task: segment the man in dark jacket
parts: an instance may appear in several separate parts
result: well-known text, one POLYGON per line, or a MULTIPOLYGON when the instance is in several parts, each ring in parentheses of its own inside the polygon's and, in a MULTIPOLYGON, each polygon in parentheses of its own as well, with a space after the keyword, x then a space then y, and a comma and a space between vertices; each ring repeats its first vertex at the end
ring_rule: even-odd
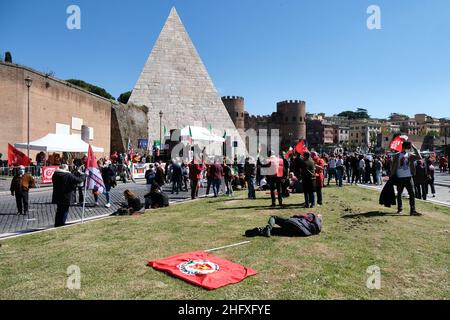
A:
POLYGON ((104 192, 106 198, 106 202, 107 202, 105 206, 106 208, 110 208, 111 207, 110 202, 110 191, 112 186, 114 185, 116 176, 114 171, 112 167, 111 161, 107 160, 109 161, 106 161, 105 166, 101 168, 101 173, 104 184, 105 187, 104 192))
POLYGON ((21 165, 18 169, 17 174, 13 178, 11 182, 10 190, 13 197, 14 195, 16 199, 16 203, 18 211, 17 215, 28 215, 28 209, 29 189, 35 187, 35 181, 33 177, 29 173, 25 173, 25 167, 21 165))
POLYGON ((245 178, 248 188, 248 199, 256 199, 255 187, 256 167, 255 163, 248 157, 247 157, 245 161, 244 168, 244 172, 245 178))
POLYGON ((322 229, 322 223, 323 219, 321 215, 316 215, 312 213, 310 213, 303 215, 296 215, 289 218, 286 218, 275 216, 270 217, 268 224, 265 228, 257 228, 246 231, 246 237, 260 236, 264 236, 268 237, 275 236, 298 237, 306 237, 319 234, 322 229), (280 227, 275 227, 277 225, 280 227))
POLYGON ((314 196, 315 188, 315 183, 316 177, 315 172, 316 170, 314 161, 312 160, 309 152, 305 152, 303 155, 303 160, 299 155, 297 159, 301 169, 301 174, 304 194, 305 202, 305 208, 315 208, 315 194, 314 196))
POLYGON ((414 162, 422 159, 420 153, 414 145, 410 141, 405 141, 402 146, 402 152, 396 154, 393 158, 391 172, 391 179, 394 178, 397 188, 397 199, 398 213, 403 212, 402 201, 402 194, 404 189, 406 188, 409 194, 410 210, 410 215, 415 216, 420 216, 421 214, 416 211, 415 204, 415 198, 413 177, 415 174, 415 167, 414 162))
POLYGON ((182 187, 182 169, 179 163, 178 163, 174 161, 173 162, 171 166, 171 176, 172 188, 172 192, 170 193, 174 194, 175 191, 177 195, 178 194, 182 187))
POLYGON ((55 172, 52 177, 53 187, 52 203, 57 204, 57 208, 55 220, 55 227, 64 226, 67 218, 72 197, 72 193, 76 185, 84 181, 83 179, 76 176, 69 172, 67 165, 63 164, 55 172))

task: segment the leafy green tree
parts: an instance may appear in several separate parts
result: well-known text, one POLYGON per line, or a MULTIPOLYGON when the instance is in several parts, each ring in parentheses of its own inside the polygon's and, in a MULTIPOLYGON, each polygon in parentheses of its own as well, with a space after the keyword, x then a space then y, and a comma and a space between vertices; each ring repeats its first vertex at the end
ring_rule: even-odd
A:
POLYGON ((360 119, 370 119, 370 115, 368 113, 367 109, 359 108, 358 107, 356 111, 345 111, 338 114, 338 116, 343 117, 345 117, 351 120, 360 119))
POLYGON ((122 103, 125 104, 127 104, 132 92, 133 91, 127 91, 127 92, 120 94, 119 98, 117 100, 122 103))
POLYGON ((440 137, 440 133, 439 132, 435 130, 433 130, 429 131, 426 135, 426 136, 431 137, 440 137))
POLYGON ((88 91, 97 95, 104 97, 104 98, 114 100, 114 97, 110 94, 103 88, 93 85, 82 80, 74 79, 65 80, 72 84, 88 91))

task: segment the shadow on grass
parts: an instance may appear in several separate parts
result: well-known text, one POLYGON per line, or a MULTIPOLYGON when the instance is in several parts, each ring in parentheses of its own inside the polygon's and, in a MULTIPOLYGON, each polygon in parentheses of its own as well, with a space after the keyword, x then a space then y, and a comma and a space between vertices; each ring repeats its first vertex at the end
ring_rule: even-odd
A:
POLYGON ((263 210, 280 210, 294 208, 305 208, 305 204, 303 203, 301 204, 286 204, 280 207, 280 206, 261 205, 259 206, 252 206, 232 207, 226 207, 218 208, 215 210, 244 210, 248 209, 263 210))
POLYGON ((397 217, 407 217, 407 215, 396 214, 378 211, 372 211, 368 212, 343 215, 342 218, 347 219, 351 219, 363 217, 365 218, 380 217, 390 217, 388 216, 397 217))

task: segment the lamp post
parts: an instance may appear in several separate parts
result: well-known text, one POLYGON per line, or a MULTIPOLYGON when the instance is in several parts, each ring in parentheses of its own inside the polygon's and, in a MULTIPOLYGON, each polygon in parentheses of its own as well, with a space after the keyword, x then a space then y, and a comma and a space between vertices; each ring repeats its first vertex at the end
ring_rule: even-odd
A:
POLYGON ((159 131, 160 135, 160 153, 162 150, 162 122, 163 112, 161 111, 159 112, 160 122, 160 131, 159 129, 160 133, 159 131))
POLYGON ((27 87, 28 98, 27 117, 27 156, 29 159, 30 155, 30 88, 32 84, 32 80, 28 75, 24 80, 27 87))

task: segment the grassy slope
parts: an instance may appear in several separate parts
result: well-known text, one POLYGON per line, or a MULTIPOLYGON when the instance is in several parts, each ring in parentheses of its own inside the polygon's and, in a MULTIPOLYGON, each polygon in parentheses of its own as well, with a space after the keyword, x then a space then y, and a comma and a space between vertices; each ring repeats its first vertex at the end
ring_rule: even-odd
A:
MULTIPOLYGON (((209 292, 146 267, 146 261, 184 252, 211 248, 243 241, 242 233, 248 228, 264 225, 269 215, 289 215, 306 211, 296 205, 283 210, 273 210, 267 207, 270 201, 265 193, 259 193, 260 200, 252 201, 237 199, 222 198, 202 200, 147 213, 145 216, 114 218, 4 241, 0 250, 0 299, 80 299, 324 299, 361 299, 450 298, 450 247, 449 242, 450 208, 420 203, 417 208, 426 215, 422 217, 397 216, 394 210, 377 206, 378 192, 354 187, 347 187, 343 189, 331 188, 325 190, 325 206, 313 210, 324 215, 324 231, 318 236, 307 238, 254 238, 250 244, 220 251, 214 254, 257 270, 259 274, 240 283, 209 292), (82 289, 73 291, 65 289, 67 267, 74 264, 82 269, 82 289), (381 291, 366 289, 366 268, 371 265, 379 265, 382 273, 381 291)), ((295 205, 304 202, 301 194, 288 198, 286 204, 295 205)))

